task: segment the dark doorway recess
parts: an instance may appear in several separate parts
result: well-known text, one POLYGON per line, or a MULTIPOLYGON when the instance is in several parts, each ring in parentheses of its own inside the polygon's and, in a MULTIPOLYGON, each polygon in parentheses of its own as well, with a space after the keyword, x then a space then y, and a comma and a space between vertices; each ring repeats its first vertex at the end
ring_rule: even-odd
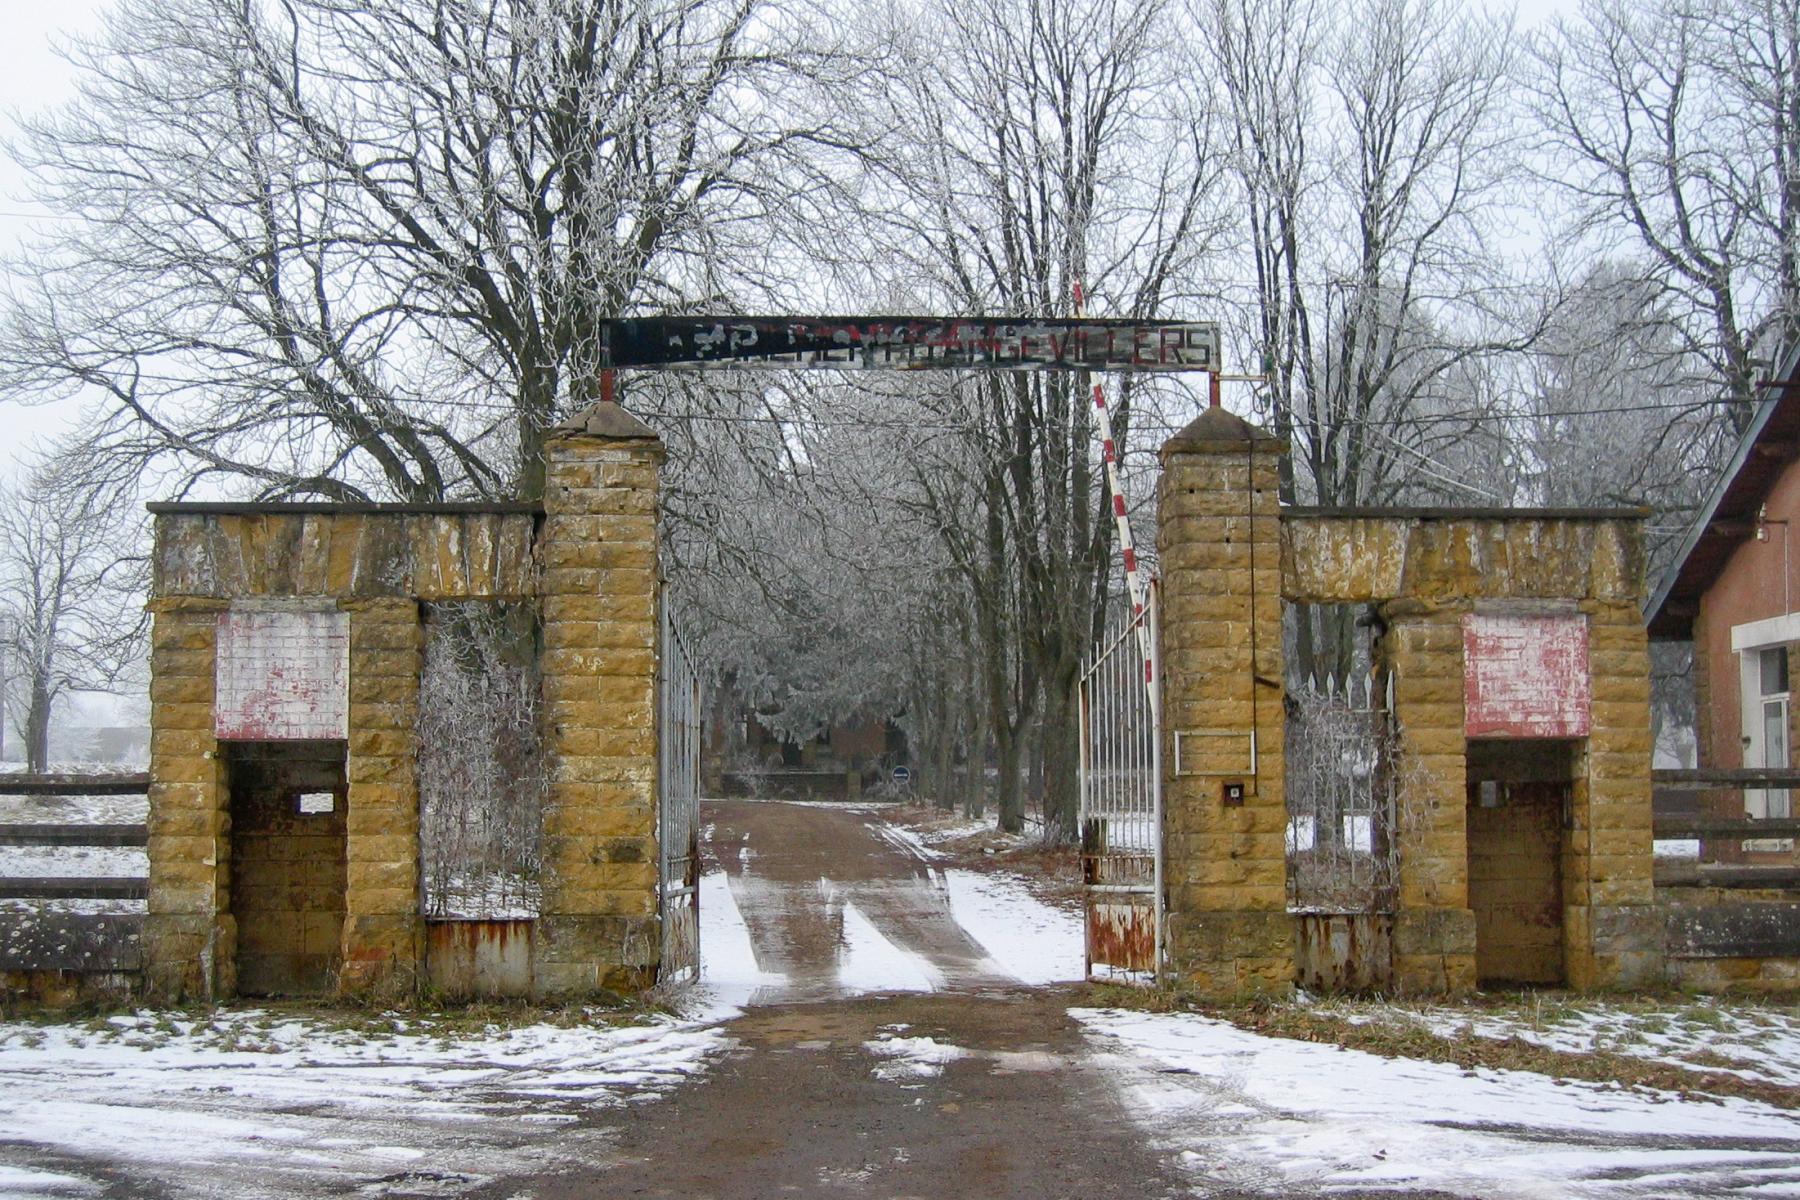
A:
POLYGON ((347 871, 345 744, 334 742, 227 742, 231 799, 231 908, 237 924, 237 991, 252 995, 303 995, 334 991, 340 960, 347 871))
POLYGON ((1476 926, 1476 973, 1480 986, 1523 985, 1554 986, 1566 983, 1562 863, 1578 743, 1558 740, 1471 740, 1468 744, 1468 890, 1476 926))

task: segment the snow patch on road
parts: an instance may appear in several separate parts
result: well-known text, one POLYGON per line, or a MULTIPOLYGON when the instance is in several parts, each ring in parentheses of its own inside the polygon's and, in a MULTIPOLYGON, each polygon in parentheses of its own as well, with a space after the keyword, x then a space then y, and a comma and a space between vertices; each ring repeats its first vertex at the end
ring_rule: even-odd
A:
POLYGON ((896 991, 938 991, 944 986, 944 976, 936 966, 924 958, 896 945, 880 931, 836 883, 821 879, 821 890, 839 899, 842 905, 842 927, 843 949, 838 961, 838 982, 850 994, 896 991))
POLYGON ((955 920, 982 947, 1000 968, 1028 986, 1083 980, 1085 968, 1084 931, 1080 914, 1047 904, 1030 893, 1023 881, 1014 876, 951 868, 941 872, 955 920))
POLYGON ((722 1021, 739 1015, 759 994, 778 991, 789 983, 786 975, 764 970, 758 963, 751 934, 737 906, 726 873, 716 869, 701 876, 699 887, 699 906, 701 929, 700 982, 684 1005, 697 1020, 722 1021))
POLYGON ((1743 1189, 1770 1195, 1800 1195, 1800 1115, 1747 1101, 1698 1102, 1515 1071, 1465 1070, 1452 1065, 1380 1057, 1335 1046, 1265 1037, 1198 1015, 1071 1009, 1116 1069, 1127 1107, 1193 1170, 1200 1188, 1432 1189, 1497 1198, 1686 1196, 1743 1189))
POLYGON ((968 1056, 968 1051, 953 1044, 940 1042, 929 1036, 913 1037, 887 1037, 863 1043, 864 1049, 887 1060, 873 1069, 875 1076, 889 1082, 912 1083, 941 1075, 947 1064, 968 1056))

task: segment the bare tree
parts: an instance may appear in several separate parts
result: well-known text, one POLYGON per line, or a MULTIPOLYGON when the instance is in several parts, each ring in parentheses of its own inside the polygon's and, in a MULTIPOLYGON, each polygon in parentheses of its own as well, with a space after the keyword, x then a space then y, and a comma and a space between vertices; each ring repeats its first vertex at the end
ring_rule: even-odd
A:
POLYGON ((425 642, 417 732, 422 888, 425 911, 432 916, 511 918, 536 915, 540 899, 540 844, 543 800, 549 783, 542 735, 536 612, 527 605, 471 601, 433 604, 425 613, 425 642))
POLYGON ((332 498, 536 495, 542 484, 541 438, 559 414, 592 398, 602 357, 596 322, 613 315, 711 302, 784 278, 766 269, 771 240, 837 192, 831 156, 851 146, 824 91, 861 63, 835 40, 833 22, 802 20, 772 0, 282 0, 123 0, 100 40, 76 48, 83 92, 63 113, 33 119, 15 153, 39 182, 40 198, 64 219, 27 262, 0 341, 0 377, 21 393, 54 396, 84 390, 105 400, 86 439, 94 456, 126 478, 150 463, 174 468, 183 482, 224 474, 269 497, 310 493, 332 498))
POLYGON ((1627 247, 1643 260, 1642 276, 1658 289, 1658 306, 1675 315, 1683 351, 1708 363, 1740 430, 1749 422, 1758 365, 1793 343, 1800 321, 1800 12, 1782 0, 1729 0, 1701 5, 1678 0, 1586 0, 1575 20, 1558 20, 1533 43, 1535 107, 1544 138, 1543 177, 1573 204, 1575 235, 1604 255, 1627 247))
MULTIPOLYGON (((889 277, 925 301, 957 313, 1052 317, 1071 312, 1077 284, 1086 284, 1098 312, 1137 316, 1163 315, 1188 289, 1223 228, 1209 122, 1169 49, 1178 39, 1171 8, 1161 0, 1089 0, 1058 8, 1027 0, 983 0, 975 4, 933 5, 905 40, 895 108, 920 114, 912 137, 883 145, 894 167, 895 197, 885 216, 903 275, 889 277)), ((1087 381, 1055 373, 994 373, 956 383, 925 399, 933 412, 967 429, 961 448, 943 460, 915 464, 912 493, 963 580, 982 669, 986 728, 995 748, 1001 827, 1016 830, 1023 818, 1021 777, 1033 754, 1052 793, 1045 806, 1059 832, 1072 831, 1074 810, 1070 692, 1082 656, 1098 635, 1113 559, 1087 381)), ((1131 391, 1120 399, 1120 442, 1130 430, 1131 391)))
MULTIPOLYGON (((1471 402, 1472 363, 1528 345, 1539 324, 1508 309, 1506 274, 1489 232, 1516 161, 1503 100, 1509 70, 1506 27, 1442 0, 1210 0, 1205 23, 1217 29, 1201 69, 1216 78, 1233 137, 1232 165, 1246 218, 1253 277, 1249 319, 1252 360, 1267 378, 1261 396, 1276 432, 1295 446, 1283 499, 1332 505, 1383 503, 1445 493, 1460 501, 1495 499, 1438 462, 1481 425, 1482 410, 1471 402)), ((1316 628, 1303 620, 1296 648, 1308 674, 1316 663, 1335 673, 1348 667, 1349 627, 1316 628)))
POLYGON ((0 496, 0 646, 5 647, 7 682, 6 708, 24 737, 28 769, 45 771, 49 760, 49 733, 56 709, 74 693, 114 691, 141 680, 147 625, 143 604, 147 558, 141 551, 142 527, 127 499, 99 495, 70 483, 67 460, 53 456, 42 461, 22 485, 0 496))

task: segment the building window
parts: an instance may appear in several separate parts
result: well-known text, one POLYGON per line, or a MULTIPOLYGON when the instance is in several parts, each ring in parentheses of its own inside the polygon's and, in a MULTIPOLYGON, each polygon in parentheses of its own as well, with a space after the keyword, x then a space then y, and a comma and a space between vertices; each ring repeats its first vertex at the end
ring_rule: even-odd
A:
MULTIPOLYGON (((1790 766, 1789 723, 1790 696, 1788 648, 1784 645, 1747 652, 1746 657, 1755 661, 1755 688, 1745 712, 1746 767, 1785 769, 1790 766)), ((1791 793, 1787 788, 1746 789, 1746 815, 1758 818, 1788 818, 1791 814, 1791 793)))

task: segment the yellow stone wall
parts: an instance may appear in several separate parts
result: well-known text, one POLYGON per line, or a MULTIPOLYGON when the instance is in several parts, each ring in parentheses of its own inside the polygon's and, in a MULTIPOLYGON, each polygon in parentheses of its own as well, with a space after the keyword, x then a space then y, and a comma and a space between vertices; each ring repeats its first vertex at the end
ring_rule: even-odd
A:
POLYGON ((335 606, 349 615, 346 878, 340 987, 358 993, 411 989, 425 976, 418 851, 419 805, 414 742, 423 646, 421 602, 460 599, 538 599, 544 616, 542 675, 553 776, 544 814, 542 914, 533 931, 532 988, 544 996, 639 991, 655 982, 660 956, 656 877, 656 690, 659 588, 657 534, 660 441, 615 408, 550 440, 547 492, 543 506, 157 505, 152 702, 151 899, 145 946, 148 978, 168 996, 227 996, 234 990, 234 928, 230 910, 230 801, 226 765, 213 736, 216 621, 237 600, 287 596, 335 606))
POLYGON ((1462 617, 1489 604, 1540 601, 1567 606, 1588 618, 1592 730, 1575 768, 1570 824, 1563 847, 1564 965, 1570 985, 1581 988, 1645 986, 1658 980, 1662 968, 1657 920, 1653 909, 1648 645, 1643 621, 1644 561, 1641 521, 1633 515, 1446 513, 1430 515, 1328 515, 1290 512, 1283 523, 1283 587, 1290 599, 1315 603, 1375 603, 1387 626, 1382 649, 1394 673, 1395 707, 1410 782, 1419 794, 1401 815, 1400 906, 1393 929, 1396 985, 1411 991, 1459 991, 1474 987, 1474 917, 1468 906, 1462 617))
POLYGON ((409 598, 371 598, 339 601, 349 615, 350 664, 347 760, 347 870, 340 989, 348 992, 405 991, 415 986, 423 971, 423 923, 421 918, 418 843, 419 805, 414 738, 424 635, 417 601, 409 598))
POLYGON ((1393 951, 1396 986, 1404 991, 1457 992, 1475 986, 1475 921, 1468 900, 1463 647, 1460 611, 1398 603, 1385 606, 1383 614, 1388 623, 1382 649, 1394 679, 1394 705, 1405 768, 1403 789, 1408 794, 1399 814, 1399 898, 1394 920, 1393 951))
POLYGON ((420 600, 525 598, 537 594, 536 510, 527 506, 428 506, 405 510, 372 506, 300 505, 258 509, 254 506, 152 504, 156 522, 152 595, 220 597, 303 596, 354 598, 382 596, 420 600))
POLYGON ((1456 993, 1475 986, 1475 919, 1469 905, 1463 616, 1496 604, 1547 602, 1588 617, 1594 730, 1576 759, 1571 826, 1563 842, 1564 967, 1577 987, 1640 986, 1660 977, 1660 944, 1651 888, 1649 666, 1642 616, 1644 553, 1638 514, 1285 510, 1275 504, 1281 444, 1231 415, 1212 409, 1164 446, 1157 539, 1163 578, 1162 618, 1168 966, 1175 975, 1214 996, 1280 991, 1294 979, 1293 936, 1285 895, 1281 602, 1375 604, 1387 627, 1381 650, 1394 675, 1395 703, 1410 796, 1400 815, 1400 877, 1392 933, 1394 984, 1407 991, 1456 993), (1225 805, 1222 785, 1241 776, 1249 786, 1242 806, 1225 805), (1247 771, 1246 745, 1256 731, 1257 769, 1247 771))

